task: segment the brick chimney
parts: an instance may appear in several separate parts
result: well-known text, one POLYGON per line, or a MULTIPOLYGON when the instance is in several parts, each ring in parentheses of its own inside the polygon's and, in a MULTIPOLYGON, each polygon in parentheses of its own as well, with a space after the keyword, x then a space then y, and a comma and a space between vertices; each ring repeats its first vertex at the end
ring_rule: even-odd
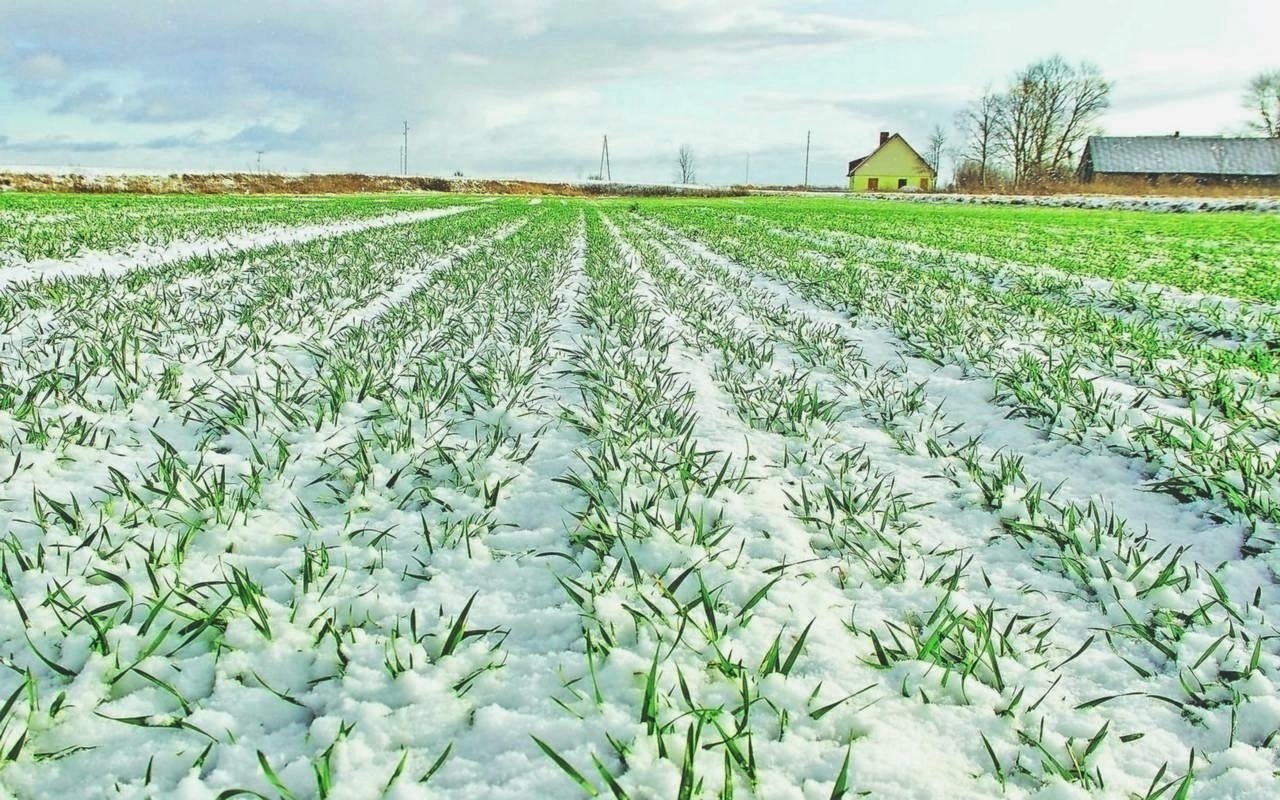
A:
POLYGON ((882 146, 889 140, 890 136, 890 132, 886 131, 881 131, 879 134, 879 145, 882 146))

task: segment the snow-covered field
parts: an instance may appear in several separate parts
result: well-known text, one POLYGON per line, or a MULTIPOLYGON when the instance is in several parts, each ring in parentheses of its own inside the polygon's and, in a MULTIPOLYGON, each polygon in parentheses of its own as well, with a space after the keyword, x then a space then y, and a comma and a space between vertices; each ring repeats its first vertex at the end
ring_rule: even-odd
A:
POLYGON ((30 217, 8 222, 28 244, 0 252, 0 791, 17 797, 884 798, 1280 797, 1280 555, 1280 330, 1272 305, 1073 274, 1057 254, 1051 269, 863 232, 845 204, 814 204, 798 215, 792 200, 478 202, 450 196, 413 208, 352 205, 295 218, 272 206, 199 227, 183 207, 158 239, 136 225, 98 236, 111 250, 60 253, 30 217))

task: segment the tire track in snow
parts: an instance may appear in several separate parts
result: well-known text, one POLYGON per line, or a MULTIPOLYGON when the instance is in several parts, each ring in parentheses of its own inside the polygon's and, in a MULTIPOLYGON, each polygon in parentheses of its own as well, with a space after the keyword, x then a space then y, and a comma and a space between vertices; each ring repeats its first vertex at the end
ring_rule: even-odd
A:
MULTIPOLYGON (((1210 427, 1215 436, 1246 440, 1265 449, 1280 435, 1280 411, 1264 399, 1280 390, 1280 379, 1237 364, 1224 371, 1238 385, 1253 386, 1258 398, 1247 404, 1256 421, 1225 417, 1206 400, 1224 367, 1214 360, 1215 349, 1239 344, 1212 339, 1189 328, 1184 330, 1206 350, 1157 360, 1155 366, 1140 366, 1142 359, 1132 358, 1108 364, 1098 350, 1062 342, 1059 334, 1044 322, 1027 318, 1017 312, 1027 328, 1004 340, 996 366, 1012 368, 1019 354, 1027 354, 1044 362, 1043 343, 1062 345, 1074 354, 1082 351, 1081 363, 1072 369, 1073 378, 1090 382, 1099 389, 1097 418, 1131 419, 1123 427, 1129 430, 1156 417, 1210 427), (1165 380, 1171 365, 1181 374, 1193 374, 1205 388, 1198 389, 1196 408, 1192 410, 1185 388, 1165 380)), ((922 257, 961 258, 963 263, 986 264, 997 270, 1005 263, 910 243, 895 242, 836 231, 801 231, 763 224, 771 234, 828 248, 851 242, 869 245, 873 249, 893 254, 925 269, 942 271, 975 286, 989 288, 999 297, 1012 289, 1001 280, 1003 273, 977 274, 967 268, 937 261, 922 261, 922 257), (835 237, 834 241, 824 238, 820 233, 835 237)), ((1241 308, 1253 309, 1240 318, 1271 326, 1253 332, 1265 339, 1279 329, 1264 305, 1213 298, 1214 303, 1234 303, 1234 313, 1242 315, 1241 308)), ((1087 303, 1100 316, 1131 323, 1135 315, 1100 307, 1089 298, 1076 298, 1074 304, 1087 303)), ((818 263, 839 269, 839 257, 817 252, 805 255, 818 263)), ((1006 264, 1020 274, 1033 275, 1031 266, 1006 264)), ((735 219, 757 225, 762 221, 748 215, 735 215, 735 219)), ((1166 353, 1180 352, 1178 342, 1164 342, 1166 353)), ((1080 283, 1083 279, 1063 273, 1060 279, 1080 283)), ((1164 321, 1177 316, 1166 312, 1159 317, 1164 321)), ((1057 274, 1048 267, 1043 272, 1057 274)))
POLYGON ((1249 593, 1270 584, 1260 560, 1244 561, 1238 560, 1238 538, 1221 535, 1225 530, 1242 537, 1244 525, 1207 519, 1198 505, 1180 503, 1166 495, 1144 491, 1133 486, 1146 478, 1131 457, 1104 449, 1088 448, 1047 438, 1041 430, 1011 418, 990 400, 990 382, 965 376, 956 366, 944 367, 904 354, 904 344, 880 324, 851 320, 846 314, 816 304, 801 296, 784 281, 743 267, 695 240, 659 223, 649 223, 653 229, 685 245, 697 256, 751 282, 754 287, 774 295, 779 301, 817 321, 837 326, 846 338, 860 345, 868 359, 878 367, 905 366, 907 380, 924 384, 933 396, 943 396, 956 417, 964 421, 965 432, 979 434, 995 449, 1022 455, 1034 476, 1043 476, 1043 484, 1062 487, 1057 497, 1085 502, 1099 498, 1108 501, 1121 516, 1150 530, 1156 542, 1188 547, 1202 565, 1226 563, 1228 569, 1240 569, 1249 593), (1064 452, 1073 456, 1066 461, 1061 457, 1064 452))
MULTIPOLYGON (((149 434, 158 434, 170 443, 186 441, 209 420, 191 417, 191 405, 197 400, 214 400, 222 393, 249 390, 262 381, 256 365, 270 363, 276 356, 303 372, 290 376, 297 380, 313 376, 316 366, 303 338, 292 336, 254 349, 252 370, 238 365, 209 367, 197 353, 186 353, 182 359, 164 358, 166 362, 183 364, 184 380, 189 384, 204 385, 203 396, 192 395, 179 404, 163 402, 149 394, 127 408, 108 414, 88 413, 90 419, 100 419, 117 438, 109 448, 74 447, 72 451, 86 456, 69 462, 81 471, 63 477, 69 485, 81 487, 109 485, 107 469, 115 469, 128 476, 142 475, 165 448, 149 434)), ((452 254, 432 262, 431 269, 414 277, 392 290, 372 304, 372 309, 360 309, 330 323, 318 322, 313 330, 338 332, 375 322, 441 271, 459 265, 478 252, 503 242, 523 226, 523 221, 483 235, 477 242, 456 249, 452 254)), ((20 489, 29 495, 34 483, 32 467, 52 466, 63 461, 50 451, 26 452, 23 468, 4 494, 16 494, 20 489)), ((245 339, 253 334, 231 317, 226 320, 228 329, 207 337, 209 353, 220 346, 230 351, 251 349, 245 339)), ((268 434, 290 434, 290 426, 277 429, 270 423, 263 429, 268 434)), ((0 347, 15 347, 13 335, 0 338, 0 347)), ((279 426, 281 421, 268 415, 269 420, 279 426)), ((160 376, 148 375, 154 384, 160 376)))
POLYGON ((479 588, 474 614, 477 622, 499 624, 510 631, 503 640, 503 668, 477 681, 469 696, 476 708, 471 724, 458 732, 450 764, 432 783, 451 797, 484 799, 550 796, 563 787, 564 775, 538 748, 530 737, 534 735, 565 753, 582 746, 602 755, 608 748, 603 722, 569 718, 557 699, 573 702, 569 676, 581 674, 586 645, 577 607, 572 604, 558 579, 561 574, 576 576, 585 566, 566 567, 576 550, 568 536, 577 523, 571 511, 583 502, 576 489, 554 480, 572 471, 578 460, 577 450, 590 444, 560 418, 560 405, 572 401, 577 383, 563 374, 572 366, 565 360, 578 338, 588 334, 572 317, 586 291, 585 242, 580 229, 573 235, 567 267, 545 319, 554 323, 547 345, 553 360, 543 365, 534 379, 537 387, 518 414, 503 413, 499 423, 538 443, 533 455, 517 469, 494 509, 497 526, 482 542, 487 553, 443 567, 434 582, 461 592, 479 588))
MULTIPOLYGON (((926 674, 903 668, 886 673, 860 666, 828 671, 821 677, 844 694, 869 683, 880 688, 870 720, 853 723, 861 729, 853 753, 861 767, 859 779, 892 790, 898 770, 905 768, 934 776, 933 793, 953 796, 985 797, 989 789, 965 783, 965 779, 983 772, 982 755, 971 748, 957 748, 956 742, 936 735, 942 717, 947 717, 944 727, 983 731, 998 743, 1002 740, 991 713, 981 703, 997 704, 992 692, 984 687, 968 690, 981 699, 971 708, 926 681, 926 674), (926 713, 914 698, 904 698, 898 682, 920 684, 942 705, 926 713), (899 751, 903 736, 916 744, 909 755, 899 751)), ((849 420, 833 425, 818 436, 837 440, 850 448, 866 448, 874 463, 893 465, 894 488, 909 492, 908 503, 929 506, 917 521, 919 538, 908 552, 907 574, 949 571, 968 561, 975 550, 974 530, 992 529, 992 520, 985 512, 957 507, 946 488, 928 477, 928 466, 916 466, 894 452, 892 440, 879 431, 849 420), (939 552, 945 568, 936 563, 939 552)), ((908 580, 902 584, 852 581, 849 587, 834 591, 828 583, 815 580, 796 584, 796 594, 820 598, 815 601, 796 601, 819 619, 811 638, 817 652, 847 652, 850 640, 838 619, 846 614, 862 628, 879 629, 884 622, 902 622, 903 613, 928 615, 930 602, 937 601, 937 590, 908 580)), ((756 510, 773 540, 788 526, 799 531, 790 549, 771 556, 784 562, 807 550, 812 534, 791 517, 787 526, 779 523, 776 512, 790 503, 777 484, 787 473, 775 470, 787 441, 800 441, 792 436, 747 429, 732 414, 733 402, 713 382, 699 358, 680 359, 680 366, 705 377, 708 397, 720 395, 716 413, 730 429, 744 430, 754 453, 773 457, 775 472, 755 485, 752 495, 766 501, 756 510)), ((1022 610, 1021 600, 1028 584, 1024 578, 1005 580, 997 565, 989 584, 971 596, 962 593, 960 603, 978 607, 983 599, 996 598, 1002 607, 1022 610)), ((827 388, 840 380, 821 368, 806 363, 776 340, 774 362, 765 369, 774 374, 785 374, 798 366, 827 388)), ((707 283, 708 292, 729 304, 728 324, 770 339, 773 335, 730 295, 707 283)), ((705 283, 707 278, 667 250, 668 266, 705 283)), ((812 574, 827 575, 843 566, 840 560, 814 553, 813 561, 832 562, 831 568, 809 570, 812 574)), ((1010 682, 1030 677, 1011 665, 1005 667, 1010 682)), ((1023 619, 1035 619, 1046 612, 1029 609, 1023 619)), ((1088 617, 1084 628, 1097 619, 1088 617)), ((672 317, 675 327, 684 324, 672 317)))
POLYGON ((1280 313, 1280 306, 1262 301, 1244 300, 1230 296, 1191 292, 1170 286, 1068 272, 1052 267, 1031 264, 914 242, 897 240, 823 228, 807 230, 779 227, 751 214, 735 214, 736 218, 755 226, 763 226, 770 234, 826 246, 840 244, 866 247, 872 251, 912 258, 930 257, 930 266, 947 270, 954 275, 973 279, 999 292, 1008 290, 1007 277, 1009 273, 1016 277, 1049 277, 1089 292, 1089 296, 1081 299, 1092 303, 1099 313, 1127 320, 1131 317, 1105 304, 1116 295, 1150 295, 1154 288, 1160 296, 1151 298, 1164 313, 1157 316, 1175 316, 1174 311, 1195 312, 1205 304, 1222 306, 1227 312, 1238 313, 1254 311, 1272 315, 1280 313), (937 258, 949 259, 950 263, 938 263, 937 258))
MULTIPOLYGON (((865 357, 876 367, 906 366, 905 378, 912 383, 924 383, 929 394, 943 399, 952 416, 964 423, 963 433, 981 436, 990 448, 1022 455, 1030 473, 1040 477, 1046 486, 1062 486, 1057 497, 1085 501, 1104 497, 1123 518, 1152 530, 1153 538, 1162 543, 1190 547, 1202 563, 1213 564, 1236 559, 1244 525, 1216 522, 1205 518, 1202 509, 1160 494, 1136 489, 1148 476, 1133 458, 1103 449, 1087 448, 1047 438, 1043 431, 1010 417, 1007 411, 991 402, 992 390, 990 380, 968 377, 956 366, 942 367, 906 354, 904 343, 879 323, 857 320, 804 298, 783 281, 743 267, 702 244, 666 226, 656 225, 663 233, 686 245, 698 256, 751 281, 753 285, 818 322, 837 326, 845 337, 861 346, 865 357)), ((1255 578, 1254 587, 1264 584, 1255 578)))
MULTIPOLYGON (((491 797, 500 775, 512 781, 511 797, 529 796, 520 781, 538 752, 516 720, 546 717, 545 708, 518 713, 545 697, 532 691, 558 674, 542 652, 560 642, 576 621, 574 612, 560 608, 565 596, 543 562, 513 546, 509 552, 499 545, 502 537, 519 538, 519 532, 492 530, 464 543, 439 541, 440 520, 423 518, 399 505, 395 510, 374 508, 368 521, 395 531, 402 542, 392 549, 389 573, 359 589, 349 601, 365 613, 374 608, 384 636, 393 619, 397 630, 405 620, 437 604, 442 610, 439 626, 452 621, 472 596, 475 601, 466 622, 469 633, 490 631, 497 640, 491 662, 483 646, 464 648, 436 665, 412 667, 409 672, 384 684, 384 696, 370 707, 349 741, 389 773, 396 765, 389 742, 398 742, 419 774, 445 751, 451 755, 432 779, 431 788, 458 797, 491 797), (414 535, 420 521, 424 535, 437 530, 437 544, 424 555, 420 538, 414 535), (410 572, 421 584, 407 580, 410 572)), ((441 307, 460 312, 454 317, 431 320, 433 326, 467 331, 467 336, 449 338, 444 352, 450 365, 470 363, 485 348, 505 348, 511 343, 485 328, 487 306, 478 295, 464 293, 441 307)), ((461 515, 480 504, 474 493, 494 472, 493 455, 477 454, 473 463, 465 449, 454 453, 477 473, 446 492, 445 504, 461 515)), ((497 409, 472 408, 478 421, 516 436, 538 438, 546 421, 515 412, 500 414, 497 409)), ((453 447, 473 439, 472 420, 457 407, 439 419, 448 430, 416 444, 421 451, 450 438, 453 447)), ((489 301, 506 294, 500 271, 512 269, 513 244, 489 266, 493 279, 479 290, 489 301)), ((347 717, 350 690, 345 686, 315 699, 333 716, 347 717)), ((496 524, 501 524, 505 506, 513 502, 532 503, 536 498, 499 497, 493 507, 496 524)), ((398 466, 392 462, 382 464, 377 486, 398 466)), ((533 325, 556 318, 549 312, 529 317, 533 325)), ((440 490, 437 477, 419 477, 440 490)), ((356 679, 357 694, 369 676, 356 679)), ((479 437, 469 446, 482 450, 479 437)), ((497 465, 498 477, 509 464, 497 465)), ((364 667, 373 665, 366 653, 364 667)))
POLYGON ((68 278, 84 275, 119 275, 137 269, 164 265, 196 257, 221 255, 271 246, 295 244, 378 228, 415 223, 469 211, 473 206, 452 206, 448 207, 395 213, 374 218, 297 226, 289 226, 248 233, 236 233, 170 244, 162 247, 141 247, 118 254, 97 252, 84 254, 68 260, 49 259, 34 261, 24 265, 0 268, 0 290, 9 285, 29 281, 68 278))
MULTIPOLYGON (((983 583, 974 586, 974 602, 994 598, 1005 608, 1026 610, 1028 618, 1047 613, 1058 620, 1053 630, 1060 641, 1085 641, 1096 631, 1125 621, 1123 617, 1104 618, 1097 604, 1060 604, 1053 595, 1075 596, 1076 590, 1059 575, 1042 571, 1010 537, 997 535, 998 521, 986 512, 976 515, 977 524, 998 538, 974 547, 974 530, 962 523, 945 536, 946 527, 925 524, 932 535, 942 534, 949 546, 975 554, 983 583)), ((1104 714, 1086 713, 1080 720, 1111 721, 1116 728, 1139 729, 1158 721, 1157 733, 1148 737, 1140 752, 1131 748, 1124 763, 1107 758, 1112 780, 1118 770, 1129 770, 1135 788, 1158 769, 1162 760, 1176 759, 1189 745, 1204 753, 1221 752, 1223 714, 1211 718, 1207 733, 1188 727, 1177 712, 1159 702, 1146 699, 1108 704, 1104 714)), ((866 346, 880 366, 908 362, 908 379, 955 396, 954 380, 927 380, 930 366, 916 360, 904 361, 893 339, 880 331, 809 303, 780 282, 749 271, 660 225, 647 225, 648 229, 683 243, 699 257, 743 278, 814 320, 834 325, 851 341, 866 346)), ((1056 714, 1055 729, 1067 718, 1081 716, 1071 711, 1075 704, 1123 692, 1179 695, 1178 677, 1165 673, 1152 680, 1138 676, 1112 654, 1095 648, 1054 673, 1065 680, 1043 707, 1046 715, 1056 714)), ((976 415, 987 437, 1012 425, 1026 435, 1002 437, 1001 448, 1031 450, 1029 475, 1036 475, 1035 468, 1051 466, 1058 457, 1035 446, 1043 439, 1034 431, 1009 421, 986 401, 975 381, 968 381, 963 388, 967 395, 957 418, 967 420, 976 415)), ((1129 491, 1125 483, 1123 508, 1157 526, 1188 518, 1187 510, 1167 498, 1129 491), (1153 498, 1157 500, 1154 514, 1142 514, 1153 498)), ((952 505, 952 499, 923 482, 907 480, 900 484, 914 493, 923 490, 931 517, 952 505)), ((1243 575, 1219 571, 1227 585, 1248 589, 1266 581, 1256 568, 1243 575)), ((1113 495, 1118 489, 1106 482, 1106 473, 1098 475, 1081 468, 1078 472, 1100 480, 1088 485, 1089 497, 1113 495)), ((895 474, 900 476, 911 461, 879 448, 873 455, 895 464, 895 474)), ((1216 635, 1192 634, 1187 637, 1190 649, 1207 647, 1216 635)), ((1027 688, 1028 694, 1050 690, 1044 675, 1035 675, 1042 685, 1027 688)), ((681 261, 685 275, 707 280, 701 271, 681 261)), ((1263 706, 1246 707, 1251 725, 1256 725, 1263 706)), ((1258 634, 1266 635, 1267 627, 1255 617, 1250 621, 1258 634)), ((1202 524, 1190 536, 1213 534, 1211 529, 1202 524)), ((1079 722, 1068 722, 1067 730, 1081 730, 1079 722)), ((1217 554, 1200 552, 1199 557, 1213 559, 1217 554)), ((1061 470, 1070 471, 1079 465, 1067 464, 1061 470)), ((1249 595, 1239 590, 1236 596, 1242 600, 1249 595)), ((1075 480, 1071 488, 1078 489, 1082 481, 1075 480)), ((961 512, 956 519, 975 516, 961 512)))
MULTIPOLYGON (((1035 278, 1046 276, 1077 287, 1081 294, 1065 299, 1053 299, 1049 301, 1074 306, 1086 305, 1097 315, 1125 323, 1151 323, 1162 329, 1163 334, 1185 334, 1206 350, 1179 357, 1205 371, 1214 369, 1214 350, 1235 349, 1241 343, 1202 332, 1202 328, 1213 329, 1222 323, 1212 315, 1216 306, 1248 331, 1247 340, 1265 341, 1278 335, 1276 307, 1263 303, 1210 295, 1195 295, 1160 285, 1158 297, 1145 285, 1064 273, 1049 267, 1038 267, 908 242, 903 242, 826 229, 802 230, 779 227, 747 214, 737 214, 732 219, 767 230, 771 235, 824 248, 852 245, 866 248, 873 255, 887 254, 929 270, 936 270, 1002 296, 1014 291, 1017 277, 1035 278), (1117 292, 1146 299, 1149 311, 1145 315, 1110 307, 1117 292), (1182 321, 1183 316, 1195 322, 1182 321)), ((1174 402, 1164 408, 1179 412, 1185 399, 1169 392, 1160 372, 1132 371, 1132 365, 1124 378, 1103 372, 1089 372, 1086 377, 1100 376, 1113 387, 1124 387, 1130 396, 1153 392, 1174 402)), ((1231 370, 1254 382, 1274 383, 1274 378, 1237 364, 1231 370)), ((840 264, 837 256, 816 252, 807 254, 827 264, 840 264)), ((1031 338, 1009 343, 1009 349, 1025 350, 1032 342, 1031 338)), ((1047 326, 1037 322, 1032 334, 1044 334, 1047 326)), ((882 269, 880 262, 871 262, 875 269, 882 269)))
MULTIPOLYGON (((1174 344, 1164 342, 1162 359, 1143 353, 1142 337, 1114 331, 1123 342, 1120 350, 1100 340, 1080 342, 1072 338, 1072 325, 1087 330, 1093 317, 1069 317, 1070 324, 1058 326, 1030 310, 999 304, 1015 334, 991 324, 970 323, 969 333, 984 342, 973 348, 956 332, 934 327, 942 343, 929 339, 912 347, 978 368, 1000 388, 1000 402, 1039 420, 1052 435, 1088 443, 1089 449, 1119 451, 1172 491, 1204 497, 1193 502, 1209 516, 1241 520, 1240 552, 1252 555, 1277 550, 1276 523, 1280 521, 1280 485, 1276 481, 1276 459, 1280 457, 1280 416, 1271 397, 1280 383, 1244 368, 1225 370, 1201 349, 1198 356, 1182 361, 1174 344), (1077 399, 1062 404, 1054 385, 1077 399), (1186 383, 1166 377, 1171 373, 1187 378, 1186 383), (1237 402, 1243 409, 1233 414, 1228 409, 1237 402)), ((865 268, 876 281, 876 272, 884 273, 885 284, 870 304, 881 318, 891 318, 898 336, 909 337, 913 323, 930 327, 930 315, 951 314, 953 304, 962 314, 981 315, 983 297, 970 282, 951 288, 941 281, 942 298, 925 296, 878 264, 865 268)), ((820 275, 837 276, 846 265, 829 255, 802 253, 820 275)), ((912 262, 925 276, 934 268, 912 262)))
POLYGON ((351 312, 337 321, 330 329, 334 336, 348 328, 378 319, 430 281, 436 272, 450 267, 466 259, 476 252, 489 248, 508 239, 527 224, 527 219, 506 225, 485 239, 463 246, 453 248, 450 252, 431 261, 405 276, 395 285, 373 300, 365 307, 351 312))
MULTIPOLYGON (((280 278, 303 283, 324 256, 291 246, 270 258, 257 257, 244 264, 228 264, 225 257, 207 260, 196 274, 189 274, 184 267, 192 262, 175 262, 133 270, 131 277, 146 271, 146 281, 132 290, 123 276, 116 276, 101 287, 77 283, 55 301, 49 300, 42 284, 26 285, 17 305, 21 310, 0 335, 0 350, 24 347, 26 341, 95 339, 83 333, 111 317, 113 326, 118 318, 156 313, 150 309, 160 303, 170 314, 159 321, 170 325, 155 335, 190 335, 182 313, 194 308, 199 313, 218 309, 224 317, 222 328, 203 335, 206 352, 192 352, 184 360, 192 363, 215 353, 222 342, 245 337, 244 322, 262 315, 261 296, 270 294, 269 283, 280 278)), ((388 235, 375 233, 369 238, 356 238, 335 244, 328 256, 337 259, 340 272, 350 255, 366 254, 388 235)), ((360 301, 359 294, 368 288, 361 285, 356 276, 324 299, 324 311, 329 314, 331 301, 348 299, 349 307, 360 301)), ((497 226, 485 219, 485 227, 476 230, 462 245, 482 244, 497 226)), ((388 284, 399 264, 379 264, 388 284)), ((150 331, 156 326, 144 320, 137 323, 150 331)), ((470 255, 471 250, 462 250, 454 258, 470 255)), ((483 218, 483 213, 469 217, 470 222, 483 218)), ((360 316, 359 309, 352 307, 352 318, 360 316)))
MULTIPOLYGON (((206 532, 181 571, 188 581, 217 580, 232 566, 264 582, 269 607, 283 612, 289 598, 307 610, 298 627, 270 642, 252 634, 231 636, 236 646, 216 668, 217 682, 189 696, 194 705, 193 723, 229 726, 239 718, 226 713, 248 701, 263 705, 253 727, 227 728, 253 746, 247 751, 230 743, 218 752, 217 772, 199 774, 210 792, 229 775, 256 775, 260 770, 251 757, 255 746, 273 754, 278 769, 287 776, 323 747, 313 742, 335 738, 334 727, 342 721, 359 723, 350 745, 371 764, 384 764, 387 775, 396 765, 392 742, 399 741, 415 751, 415 759, 439 756, 445 746, 432 738, 450 730, 469 730, 471 709, 447 690, 450 682, 463 678, 485 654, 460 653, 437 669, 407 676, 374 701, 368 688, 384 675, 374 666, 393 657, 379 650, 378 625, 392 615, 399 622, 413 612, 428 620, 436 603, 456 616, 467 595, 442 601, 436 585, 425 587, 400 574, 398 567, 417 573, 425 566, 415 559, 418 515, 388 505, 385 495, 370 498, 380 515, 370 519, 386 525, 392 546, 364 546, 368 528, 352 532, 341 507, 312 506, 325 524, 308 535, 306 521, 290 517, 291 491, 303 492, 315 473, 341 465, 342 447, 361 434, 369 434, 369 420, 377 405, 344 404, 340 419, 294 444, 292 456, 264 492, 268 502, 254 508, 251 524, 206 532), (311 642, 309 619, 324 610, 356 627, 371 623, 346 645, 353 672, 348 681, 340 674, 302 688, 297 677, 326 670, 320 639, 311 642), (303 597, 294 586, 301 556, 309 565, 315 552, 332 553, 334 571, 343 578, 303 597), (262 685, 290 692, 299 700, 283 715, 262 685), (308 715, 316 727, 303 731, 297 723, 308 715), (328 608, 316 604, 333 587, 328 608), (415 725, 429 709, 431 725, 415 725), (378 568, 380 581, 369 576, 378 568)), ((75 735, 100 742, 110 740, 113 722, 93 718, 75 735)), ((294 431, 269 415, 261 430, 291 435, 294 431)), ((145 699, 135 693, 112 703, 111 708, 145 706, 145 699)), ((134 743, 142 728, 117 732, 113 740, 134 743)), ((380 463, 377 486, 384 486, 390 470, 380 463)), ((460 319, 432 319, 440 328, 460 324, 460 319)), ((386 330, 391 337, 407 332, 403 326, 386 330)), ((451 350, 449 357, 457 362, 467 357, 451 350)), ((290 784, 305 785, 305 769, 302 780, 285 778, 290 784)), ((480 310, 467 305, 463 312, 475 316, 480 310)), ((430 764, 413 762, 421 772, 430 764)))
MULTIPOLYGON (((861 765, 855 782, 858 789, 893 791, 902 768, 929 775, 928 791, 934 796, 985 798, 991 787, 968 780, 983 769, 980 752, 935 735, 941 721, 965 729, 991 729, 989 710, 943 701, 929 712, 913 697, 902 697, 902 681, 917 682, 925 677, 910 670, 881 671, 864 664, 866 643, 861 641, 855 652, 846 624, 868 625, 870 620, 900 620, 905 609, 923 608, 937 593, 917 585, 870 582, 853 586, 858 579, 844 576, 844 559, 814 550, 815 533, 786 508, 795 502, 787 495, 797 474, 782 467, 791 452, 827 448, 837 441, 852 451, 868 444, 870 453, 886 448, 887 437, 862 431, 853 423, 834 424, 811 440, 748 426, 735 411, 735 402, 717 382, 709 363, 726 358, 722 353, 678 343, 671 347, 671 367, 693 387, 699 419, 694 432, 699 443, 755 464, 751 487, 721 508, 735 532, 720 549, 734 563, 710 574, 732 587, 734 596, 745 601, 753 589, 778 577, 777 584, 753 610, 762 623, 739 631, 724 648, 741 657, 765 652, 774 634, 783 633, 786 647, 806 621, 813 620, 799 668, 787 680, 787 689, 775 685, 766 696, 790 713, 784 741, 762 734, 753 745, 763 773, 761 797, 789 786, 833 779, 843 755, 842 731, 855 730, 853 760, 861 765), (829 718, 813 719, 806 709, 788 705, 798 696, 820 692, 824 698, 836 699, 876 687, 829 718), (908 755, 900 751, 904 735, 916 745, 908 755), (847 657, 828 659, 819 654, 842 653, 847 657), (875 712, 857 713, 871 703, 875 712)), ((653 307, 675 334, 687 328, 671 301, 664 300, 636 250, 624 242, 623 250, 640 282, 639 300, 653 307)), ((776 374, 790 371, 789 358, 783 352, 767 370, 776 374)), ((747 318, 731 313, 725 324, 753 330, 747 318)), ((962 542, 972 534, 961 525, 953 531, 953 540, 962 542)), ((926 571, 924 558, 908 567, 908 572, 926 571)), ((985 697, 987 689, 972 690, 985 697)))

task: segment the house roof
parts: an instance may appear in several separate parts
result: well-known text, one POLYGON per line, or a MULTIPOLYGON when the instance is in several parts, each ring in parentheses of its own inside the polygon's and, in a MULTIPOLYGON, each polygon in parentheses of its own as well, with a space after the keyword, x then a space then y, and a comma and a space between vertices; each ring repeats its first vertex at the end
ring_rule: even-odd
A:
POLYGON ((898 133, 894 133, 873 151, 867 155, 850 161, 846 177, 852 177, 856 170, 860 166, 890 144, 895 139, 901 141, 929 171, 932 176, 936 179, 936 172, 920 154, 898 133))
POLYGON ((1235 138, 1192 136, 1158 136, 1106 137, 1089 137, 1084 156, 1090 159, 1094 173, 1161 173, 1266 176, 1280 175, 1280 138, 1235 138))

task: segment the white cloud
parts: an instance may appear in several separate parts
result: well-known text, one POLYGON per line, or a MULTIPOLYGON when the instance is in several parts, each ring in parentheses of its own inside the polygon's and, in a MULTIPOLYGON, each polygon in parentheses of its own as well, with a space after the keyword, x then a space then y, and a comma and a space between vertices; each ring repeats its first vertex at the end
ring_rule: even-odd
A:
POLYGON ((493 63, 491 59, 482 55, 463 51, 455 51, 446 56, 449 62, 463 66, 476 67, 482 67, 491 65, 493 63))
MULTIPOLYGON (((909 7, 838 0, 657 0, 653 2, 538 0, 377 0, 359 5, 342 0, 221 0, 217 5, 144 0, 112 4, 91 0, 4 0, 6 25, 0 33, 0 114, 11 151, 16 145, 48 162, 112 149, 114 162, 161 169, 243 163, 249 147, 269 147, 280 168, 380 170, 396 164, 401 120, 409 120, 416 169, 569 178, 578 170, 594 171, 601 133, 609 131, 619 169, 632 179, 667 179, 674 147, 689 140, 703 153, 705 179, 738 179, 747 149, 753 151, 753 178, 792 181, 802 165, 804 130, 815 130, 814 154, 837 179, 842 165, 884 126, 920 138, 987 82, 998 83, 1030 58, 1060 50, 1070 59, 1093 58, 1117 81, 1115 125, 1168 127, 1172 115, 1195 113, 1222 113, 1223 96, 1262 55, 1258 44, 1236 42, 1242 23, 1228 12, 1214 16, 1193 15, 1151 0, 1125 7, 1162 32, 1150 42, 1097 30, 1084 37, 1085 22, 1108 7, 1104 0, 1058 0, 1013 12, 956 11, 947 0, 924 0, 909 7)), ((1221 0, 1238 8, 1250 0, 1221 0)))
POLYGON ((34 83, 47 83, 57 81, 65 77, 67 70, 66 65, 60 57, 51 53, 44 52, 31 55, 20 59, 17 65, 17 72, 22 79, 34 83))

